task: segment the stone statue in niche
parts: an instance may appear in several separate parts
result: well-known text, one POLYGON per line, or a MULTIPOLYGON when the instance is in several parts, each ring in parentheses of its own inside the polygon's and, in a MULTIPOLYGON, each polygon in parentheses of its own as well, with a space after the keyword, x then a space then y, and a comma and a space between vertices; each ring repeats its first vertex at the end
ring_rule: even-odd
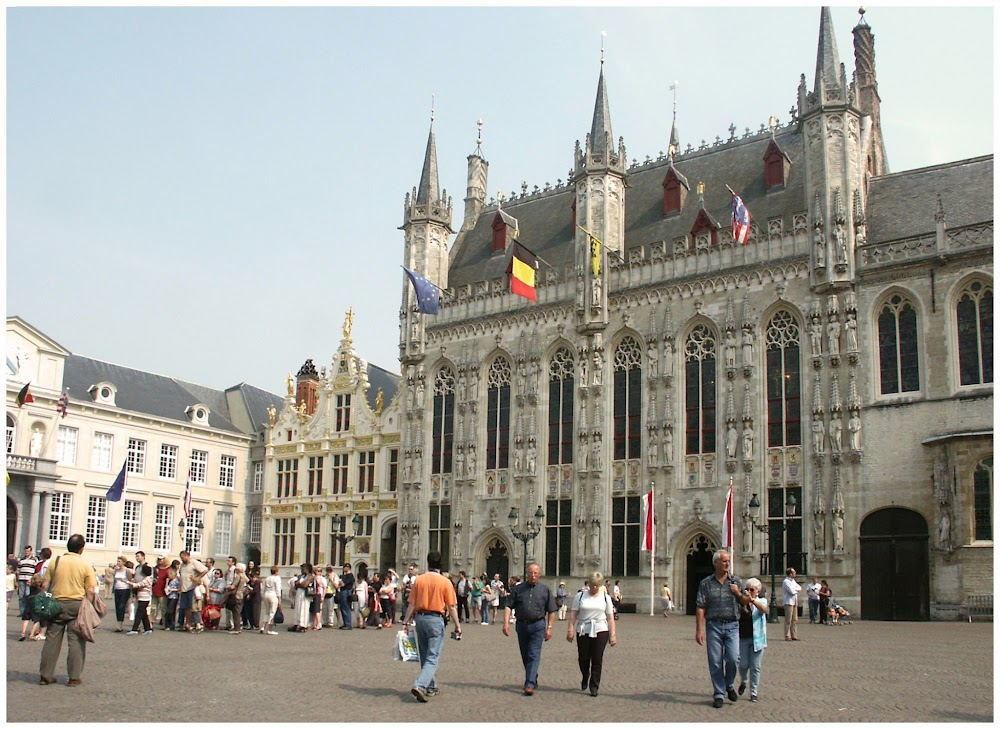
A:
POLYGON ((476 453, 474 444, 470 444, 467 456, 467 478, 474 479, 476 470, 476 453))
POLYGON ((744 552, 749 552, 752 547, 752 541, 753 525, 752 520, 749 514, 745 514, 742 518, 743 528, 743 541, 742 543, 744 552))
POLYGON ((586 534, 585 523, 581 522, 577 526, 576 534, 577 538, 577 555, 582 558, 585 554, 585 542, 586 534))
POLYGON ((414 454, 414 471, 416 479, 419 480, 422 478, 422 456, 420 450, 417 450, 414 454))
POLYGON ((809 328, 811 351, 811 356, 820 356, 822 353, 822 325, 818 316, 813 316, 809 328))
POLYGON ((29 451, 29 455, 34 458, 38 458, 41 456, 43 436, 41 431, 39 428, 35 428, 30 438, 29 451))
POLYGON ((466 376, 464 372, 462 372, 459 377, 458 384, 458 402, 464 402, 466 397, 466 376))
POLYGON ((648 454, 648 466, 655 467, 658 463, 658 443, 655 435, 650 435, 648 454))
POLYGON ((412 481, 412 457, 409 451, 405 454, 404 461, 404 481, 412 481))
POLYGON ((820 512, 815 512, 813 518, 813 540, 814 550, 817 552, 822 552, 825 547, 825 533, 823 519, 823 514, 820 512))
POLYGON ((527 453, 527 473, 534 476, 536 472, 537 452, 537 448, 534 442, 530 442, 527 453))
POLYGON ((817 226, 814 231, 815 263, 816 267, 825 267, 826 263, 825 258, 825 244, 823 230, 817 226))
POLYGON ((857 451, 861 451, 861 420, 858 411, 852 411, 848 422, 848 426, 851 450, 857 451))
POLYGON ((414 316, 411 323, 411 340, 415 342, 419 340, 419 323, 418 319, 414 316))
POLYGON ((833 520, 834 544, 834 551, 843 551, 844 520, 843 513, 838 511, 834 513, 833 520))
POLYGON ((942 511, 939 522, 939 547, 943 549, 950 549, 951 545, 950 522, 950 517, 947 511, 942 511))
POLYGON ((814 418, 811 426, 812 434, 813 453, 817 455, 822 454, 824 447, 824 430, 822 420, 818 418, 814 418))
POLYGON ((743 431, 743 455, 744 459, 751 459, 753 455, 753 441, 754 433, 751 425, 748 421, 744 426, 743 431))
POLYGON ((578 445, 577 464, 581 470, 587 470, 587 462, 588 448, 585 440, 581 439, 578 445))
POLYGON ((729 422, 727 426, 726 443, 726 450, 729 458, 736 458, 738 436, 735 424, 734 422, 729 422))
POLYGON ((464 478, 465 474, 464 468, 465 464, 464 448, 460 446, 457 447, 454 459, 454 470, 457 478, 464 478))
POLYGON ((841 420, 836 414, 832 414, 829 426, 829 432, 831 443, 831 450, 834 452, 840 452, 842 447, 842 424, 841 420))
POLYGON ((594 277, 592 280, 592 307, 600 307, 601 303, 602 282, 599 277, 594 277))
POLYGON ((469 380, 469 389, 468 394, 469 400, 474 402, 477 400, 478 388, 478 373, 470 373, 469 380))
POLYGON ((837 222, 835 231, 837 262, 839 264, 847 264, 847 236, 846 231, 842 222, 837 222))
POLYGON ((647 350, 648 370, 649 376, 654 377, 658 377, 658 354, 656 344, 650 344, 647 350))
POLYGON ((523 446, 520 444, 516 444, 514 452, 514 473, 519 475, 522 473, 523 455, 523 446))
POLYGON ((737 344, 735 335, 733 331, 727 331, 725 339, 725 355, 726 367, 731 368, 736 368, 736 352, 737 344))
POLYGON ((836 315, 833 315, 827 327, 829 348, 830 355, 840 355, 840 338, 841 326, 836 315))
POLYGON ((596 554, 599 549, 600 541, 600 526, 599 521, 595 520, 591 522, 591 547, 596 554))
POLYGON ((580 384, 585 387, 588 383, 588 360, 586 356, 581 356, 580 361, 580 384))
POLYGON ((670 340, 664 341, 664 375, 673 375, 673 346, 670 340))
POLYGON ((591 445, 591 470, 599 470, 601 465, 601 442, 600 438, 595 437, 591 445))
POLYGON ((665 462, 668 464, 673 460, 673 438, 671 429, 667 428, 664 433, 663 438, 663 449, 665 462))
POLYGON ((599 352, 595 351, 593 354, 593 385, 601 385, 603 377, 603 362, 599 352))
POLYGON ((753 362, 753 334, 751 328, 745 328, 743 331, 742 345, 743 361, 743 366, 751 366, 753 362))
POLYGON ((858 351, 857 321, 853 312, 849 312, 845 323, 845 327, 847 335, 847 351, 853 353, 858 351))

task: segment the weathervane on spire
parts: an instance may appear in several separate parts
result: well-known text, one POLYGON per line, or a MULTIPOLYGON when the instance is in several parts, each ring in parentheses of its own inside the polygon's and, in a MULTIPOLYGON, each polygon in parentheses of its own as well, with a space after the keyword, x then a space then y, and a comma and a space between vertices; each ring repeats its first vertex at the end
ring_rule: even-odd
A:
POLYGON ((778 120, 776 116, 770 115, 768 121, 768 125, 770 132, 772 140, 774 139, 775 135, 775 131, 778 125, 778 120))
POLYGON ((669 87, 673 94, 673 120, 670 139, 668 145, 668 155, 672 163, 673 158, 679 151, 679 138, 677 137, 676 126, 677 104, 677 90, 679 86, 679 81, 675 80, 669 87))
POLYGON ((433 126, 435 110, 434 112, 435 102, 435 96, 432 92, 432 94, 431 112, 430 116, 431 126, 432 124, 433 126))
POLYGON ((601 32, 601 65, 603 66, 605 60, 604 55, 605 48, 604 47, 604 40, 607 36, 607 32, 603 30, 601 32))

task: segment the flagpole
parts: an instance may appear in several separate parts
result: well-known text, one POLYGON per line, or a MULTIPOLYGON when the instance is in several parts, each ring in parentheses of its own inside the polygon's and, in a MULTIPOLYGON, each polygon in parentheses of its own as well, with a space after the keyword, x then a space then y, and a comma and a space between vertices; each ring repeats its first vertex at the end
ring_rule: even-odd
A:
POLYGON ((650 558, 650 616, 654 616, 655 588, 655 537, 656 531, 655 508, 655 482, 651 480, 650 501, 650 510, 652 517, 652 526, 650 558))
POLYGON ((591 238, 601 243, 604 252, 613 255, 622 263, 626 263, 625 259, 616 251, 609 248, 592 233, 581 225, 577 223, 577 227, 585 233, 591 238))
POLYGON ((522 243, 516 238, 512 238, 513 242, 515 242, 519 245, 526 251, 538 259, 538 261, 555 270, 555 267, 540 256, 522 243))
MULTIPOLYGON (((446 294, 448 291, 438 286, 425 277, 424 278, 428 283, 436 288, 441 292, 446 294)), ((408 269, 400 264, 400 267, 405 271, 408 269)))

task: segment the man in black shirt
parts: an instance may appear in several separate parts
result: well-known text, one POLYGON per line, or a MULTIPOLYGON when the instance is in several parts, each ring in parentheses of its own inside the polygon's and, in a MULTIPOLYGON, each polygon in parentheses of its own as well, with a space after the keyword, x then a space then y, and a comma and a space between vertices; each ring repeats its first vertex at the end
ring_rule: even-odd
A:
POLYGON ((532 562, 527 565, 526 581, 520 583, 513 588, 505 604, 504 613, 503 632, 506 637, 510 635, 510 622, 512 610, 517 614, 516 628, 522 660, 525 670, 524 695, 533 695, 535 689, 543 641, 548 641, 551 637, 554 618, 557 609, 554 595, 548 586, 540 582, 541 568, 537 563, 532 562))
POLYGON ((338 600, 342 618, 342 624, 339 628, 349 630, 353 628, 353 623, 351 603, 351 598, 354 593, 355 583, 355 577, 353 576, 350 563, 344 563, 342 572, 340 592, 338 596, 338 600))

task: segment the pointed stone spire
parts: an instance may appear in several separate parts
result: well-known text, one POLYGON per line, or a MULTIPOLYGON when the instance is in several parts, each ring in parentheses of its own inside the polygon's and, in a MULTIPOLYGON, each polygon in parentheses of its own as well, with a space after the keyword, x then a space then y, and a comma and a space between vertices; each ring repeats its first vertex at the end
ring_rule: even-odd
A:
POLYGON ((749 383, 744 383, 744 396, 742 412, 743 414, 743 419, 746 421, 752 420, 752 415, 750 391, 750 387, 749 383))
POLYGON ((665 308, 664 318, 663 335, 664 340, 674 337, 674 329, 672 319, 671 308, 669 302, 668 302, 665 308))
POLYGON ((852 367, 850 371, 849 382, 848 409, 855 410, 860 409, 861 405, 857 383, 856 368, 852 367))
POLYGON ((822 384, 820 371, 816 370, 813 391, 813 414, 821 415, 824 411, 822 400, 822 384))
POLYGON ((602 50, 601 68, 590 136, 590 148, 591 154, 604 156, 608 151, 613 151, 613 138, 609 105, 606 83, 603 71, 604 65, 602 50))
POLYGON ((416 204, 423 205, 438 201, 440 196, 435 137, 433 127, 433 112, 432 110, 431 124, 426 147, 424 161, 420 180, 416 195, 416 204))
POLYGON ((735 320, 734 301, 732 292, 730 291, 727 300, 727 304, 725 324, 725 331, 735 331, 735 320))
POLYGON ((754 325, 753 314, 750 304, 749 291, 746 291, 743 302, 743 312, 742 327, 745 329, 752 329, 754 325))
POLYGON ((820 92, 838 89, 840 85, 840 68, 841 64, 836 42, 831 11, 829 7, 824 6, 821 10, 821 15, 814 89, 821 104, 826 98, 820 92))
POLYGON ((830 408, 832 415, 840 412, 842 408, 842 403, 840 390, 838 373, 834 370, 831 376, 830 408))
POLYGON ((668 155, 670 159, 672 165, 673 157, 680 152, 680 145, 679 134, 677 124, 677 90, 679 83, 676 79, 669 89, 673 92, 673 114, 672 123, 668 146, 668 155))
POLYGON ((728 385, 727 395, 726 418, 726 422, 736 422, 735 414, 734 391, 732 381, 728 385))

